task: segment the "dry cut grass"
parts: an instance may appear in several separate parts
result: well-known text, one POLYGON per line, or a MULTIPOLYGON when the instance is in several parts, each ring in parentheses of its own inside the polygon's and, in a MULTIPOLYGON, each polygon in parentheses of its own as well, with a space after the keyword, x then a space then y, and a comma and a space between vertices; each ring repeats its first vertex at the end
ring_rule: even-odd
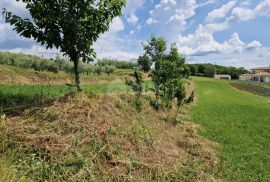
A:
POLYGON ((188 106, 183 107, 175 120, 175 110, 169 111, 165 110, 157 112, 148 105, 151 96, 143 96, 144 107, 142 112, 138 113, 134 106, 134 95, 120 94, 98 96, 86 93, 68 95, 56 101, 49 106, 27 110, 20 116, 9 118, 1 124, 1 133, 0 138, 3 142, 0 147, 0 156, 6 156, 8 160, 17 171, 15 179, 23 178, 29 181, 55 181, 59 180, 66 181, 179 181, 213 181, 219 178, 216 169, 219 160, 215 152, 215 144, 197 134, 198 126, 190 122, 188 106))

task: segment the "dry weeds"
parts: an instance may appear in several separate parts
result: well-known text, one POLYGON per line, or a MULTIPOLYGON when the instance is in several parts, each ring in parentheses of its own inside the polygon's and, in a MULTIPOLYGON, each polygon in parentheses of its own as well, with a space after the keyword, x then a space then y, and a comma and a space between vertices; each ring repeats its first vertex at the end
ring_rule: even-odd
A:
POLYGON ((174 116, 175 110, 170 111, 164 110, 157 113, 148 105, 149 95, 145 96, 144 103, 144 110, 139 114, 133 106, 133 96, 125 94, 97 96, 85 93, 81 93, 74 95, 69 95, 56 101, 49 106, 42 108, 36 108, 26 111, 20 116, 9 118, 4 122, 3 127, 16 138, 16 142, 25 149, 38 149, 42 151, 46 154, 54 154, 57 163, 62 164, 66 162, 68 158, 74 158, 79 157, 84 159, 84 165, 75 171, 66 171, 67 175, 62 176, 64 180, 69 181, 86 180, 94 176, 98 176, 103 180, 112 180, 123 181, 128 180, 135 181, 143 179, 147 181, 170 181, 181 180, 185 181, 192 180, 199 181, 212 180, 216 179, 215 173, 216 167, 219 161, 215 151, 215 144, 203 138, 197 134, 198 126, 189 121, 189 106, 184 106, 178 115, 176 124, 171 122, 171 116, 174 116))

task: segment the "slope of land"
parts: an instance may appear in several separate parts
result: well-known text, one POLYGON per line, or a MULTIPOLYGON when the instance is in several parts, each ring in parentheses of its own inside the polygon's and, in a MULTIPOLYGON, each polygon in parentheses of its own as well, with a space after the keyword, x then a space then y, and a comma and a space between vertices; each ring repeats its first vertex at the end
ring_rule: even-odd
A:
POLYGON ((97 95, 87 92, 77 94, 69 94, 46 105, 25 110, 20 116, 10 117, 1 122, 0 127, 0 170, 1 174, 0 181, 18 180, 31 181, 144 181, 200 181, 213 180, 217 178, 215 171, 218 161, 214 150, 215 144, 197 135, 197 126, 189 122, 188 107, 184 107, 174 122, 175 110, 155 112, 149 105, 150 95, 145 95, 143 99, 144 105, 143 112, 137 113, 134 104, 134 96, 127 94, 115 94, 97 95))
POLYGON ((192 116, 193 120, 204 128, 201 132, 202 134, 211 140, 220 143, 220 150, 221 164, 219 168, 225 178, 229 181, 269 181, 270 177, 270 145, 269 141, 270 137, 270 98, 257 96, 232 88, 227 82, 203 78, 196 78, 198 93, 198 104, 192 110, 192 116))
MULTIPOLYGON (((45 85, 50 84, 58 84, 62 85, 67 83, 69 84, 73 83, 74 79, 74 75, 63 72, 55 73, 44 71, 35 71, 31 69, 25 69, 12 66, 4 65, 0 65, 0 84, 28 84, 32 85, 37 84, 41 84, 45 85)), ((124 82, 126 77, 133 73, 133 70, 127 69, 117 69, 115 73, 109 75, 105 74, 104 73, 100 75, 92 73, 88 74, 81 74, 81 79, 82 83, 87 84, 91 84, 117 82, 124 82)), ((147 79, 149 75, 143 74, 144 78, 147 79)))

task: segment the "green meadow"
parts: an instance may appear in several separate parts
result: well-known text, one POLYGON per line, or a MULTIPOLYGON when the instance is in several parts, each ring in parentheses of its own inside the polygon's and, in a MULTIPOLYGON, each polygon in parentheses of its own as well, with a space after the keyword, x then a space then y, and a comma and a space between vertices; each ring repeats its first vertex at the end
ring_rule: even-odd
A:
POLYGON ((233 88, 225 81, 221 81, 203 78, 194 78, 197 86, 197 104, 192 109, 192 120, 201 126, 200 134, 217 143, 220 158, 219 173, 226 179, 229 181, 270 181, 270 106, 270 97, 262 97, 253 95, 249 93, 237 90, 233 88))

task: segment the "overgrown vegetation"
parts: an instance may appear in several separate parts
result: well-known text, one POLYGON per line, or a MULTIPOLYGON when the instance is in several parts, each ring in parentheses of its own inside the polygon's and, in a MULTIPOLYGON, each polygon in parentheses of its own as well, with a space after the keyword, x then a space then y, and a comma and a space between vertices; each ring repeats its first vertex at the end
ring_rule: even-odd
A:
POLYGON ((0 179, 12 180, 35 181, 132 181, 205 181, 219 178, 215 171, 218 160, 213 149, 214 144, 196 135, 196 126, 188 122, 183 113, 179 119, 182 124, 172 125, 167 119, 172 111, 165 111, 155 112, 149 105, 147 97, 141 98, 144 103, 142 111, 139 115, 132 104, 133 96, 128 95, 102 96, 97 96, 90 93, 81 93, 73 95, 68 95, 47 106, 41 108, 35 107, 28 110, 21 115, 2 122, 0 126, 0 171, 10 171, 10 173, 1 173, 0 179), (12 173, 13 168, 17 173, 12 173))
POLYGON ((239 76, 242 74, 248 73, 249 71, 242 67, 238 68, 234 67, 227 67, 218 65, 208 64, 190 64, 189 66, 191 75, 194 76, 199 76, 214 77, 214 74, 226 74, 231 75, 232 79, 239 79, 239 76))
POLYGON ((268 97, 270 96, 270 88, 266 87, 263 86, 263 85, 252 83, 230 83, 230 85, 237 89, 249 92, 254 94, 257 95, 268 97))

